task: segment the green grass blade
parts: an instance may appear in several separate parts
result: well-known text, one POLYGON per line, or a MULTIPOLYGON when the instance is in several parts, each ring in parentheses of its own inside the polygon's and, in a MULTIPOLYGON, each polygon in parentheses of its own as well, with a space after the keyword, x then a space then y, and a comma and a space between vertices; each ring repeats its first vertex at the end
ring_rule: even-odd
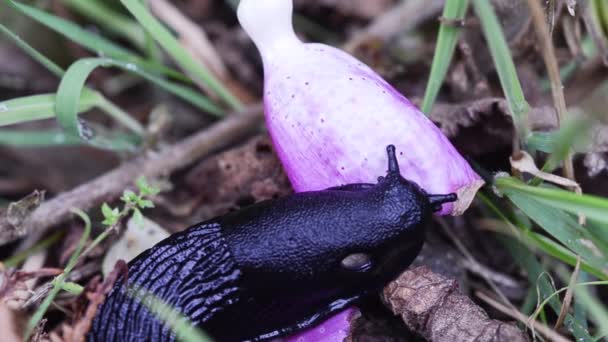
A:
MULTIPOLYGON (((562 303, 556 296, 551 297, 554 292, 554 288, 546 277, 540 276, 547 272, 528 248, 516 240, 510 238, 498 236, 499 238, 507 248, 519 266, 526 271, 528 279, 532 286, 537 287, 540 295, 540 301, 549 298, 548 303, 552 310, 557 314, 561 311, 562 303)), ((563 325, 576 337, 577 341, 590 341, 592 339, 583 322, 576 320, 576 318, 570 314, 567 314, 563 325)))
MULTIPOLYGON (((532 245, 541 250, 548 255, 549 255, 564 263, 574 267, 577 262, 577 255, 562 245, 543 235, 533 232, 529 232, 525 235, 529 238, 528 242, 532 242, 532 245)), ((604 280, 608 280, 608 274, 605 268, 603 269, 591 264, 585 260, 581 260, 581 269, 592 274, 598 278, 604 280)))
POLYGON ((540 151, 546 153, 552 153, 555 149, 554 147, 557 143, 558 133, 553 131, 554 132, 546 132, 532 132, 528 137, 527 141, 527 145, 531 151, 540 151))
POLYGON ((482 29, 496 68, 502 88, 508 103, 513 119, 520 143, 526 143, 528 134, 528 117, 529 105, 525 98, 507 42, 495 12, 490 1, 486 0, 472 0, 474 9, 481 23, 482 29))
POLYGON ((213 342, 204 332, 199 329, 185 316, 178 310, 174 308, 144 288, 131 287, 127 293, 144 306, 162 321, 166 323, 175 334, 179 341, 192 342, 213 342))
MULTIPOLYGON (((11 125, 35 120, 46 119, 55 117, 54 107, 56 98, 55 94, 41 94, 17 98, 0 102, 0 126, 11 125)), ((88 91, 82 93, 80 97, 78 111, 81 112, 89 110, 99 102, 99 94, 88 91)))
MULTIPOLYGON (((544 300, 549 298, 548 303, 555 314, 559 314, 561 310, 562 304, 558 297, 552 296, 554 289, 548 278, 540 275, 548 273, 539 262, 530 249, 537 248, 546 252, 564 262, 574 265, 576 262, 576 256, 566 249, 558 245, 549 239, 533 232, 527 227, 520 227, 513 224, 507 216, 489 197, 480 192, 479 196, 490 211, 496 215, 509 226, 516 230, 520 234, 516 234, 521 240, 515 239, 509 236, 501 235, 496 236, 507 248, 514 259, 520 267, 526 271, 529 281, 535 289, 538 289, 540 300, 544 300)), ((577 341, 589 341, 593 339, 588 332, 586 322, 579 319, 570 314, 567 314, 563 325, 574 335, 577 341)), ((597 270, 598 276, 602 279, 607 280, 606 274, 583 261, 581 265, 581 269, 588 269, 597 270)))
POLYGON ((0 264, 3 264, 5 268, 9 268, 16 267, 24 261, 29 257, 41 251, 45 250, 60 240, 60 238, 64 237, 65 233, 64 231, 56 231, 56 232, 33 245, 33 246, 27 249, 17 253, 1 261, 0 264))
POLYGON ((513 192, 505 192, 510 200, 541 227, 565 246, 582 257, 589 263, 606 274, 606 249, 605 245, 596 240, 585 230, 570 216, 559 210, 543 204, 527 196, 513 192))
POLYGON ((136 19, 144 28, 179 65, 214 92, 233 109, 237 110, 242 108, 240 101, 227 89, 207 70, 186 51, 168 29, 159 22, 145 7, 139 0, 121 0, 122 4, 127 8, 136 19))
POLYGON ((98 66, 107 67, 117 67, 123 70, 137 75, 180 98, 205 111, 216 116, 222 116, 225 114, 224 110, 217 106, 207 98, 190 88, 176 83, 171 82, 148 72, 144 69, 140 69, 134 64, 107 58, 89 58, 88 61, 98 66))
POLYGON ((83 143, 80 139, 67 134, 65 132, 56 130, 31 131, 13 130, 0 130, 0 145, 5 145, 17 147, 43 147, 62 146, 77 145, 83 143))
MULTIPOLYGON (((79 120, 78 116, 79 100, 84 89, 86 80, 92 71, 105 63, 106 59, 89 59, 80 60, 72 64, 66 72, 59 85, 56 98, 55 109, 58 122, 68 135, 75 137, 80 137, 86 142, 94 146, 102 148, 110 148, 103 138, 88 131, 83 121, 79 120)), ((111 109, 107 113, 112 116, 133 131, 139 135, 143 135, 144 130, 142 126, 128 115, 115 107, 107 107, 111 109)))
MULTIPOLYGON (((608 335, 608 311, 597 296, 591 294, 588 288, 590 286, 603 286, 608 285, 608 282, 604 281, 594 281, 586 283, 580 282, 576 283, 574 287, 575 297, 576 301, 583 305, 597 328, 596 335, 603 336, 608 335)), ((567 283, 570 275, 566 271, 557 273, 563 281, 567 283)), ((565 287, 558 292, 562 292, 566 290, 565 287)))
MULTIPOLYGON (((486 194, 480 193, 478 196, 491 211, 490 215, 495 214, 510 228, 499 232, 510 237, 515 236, 531 250, 536 251, 540 251, 568 265, 575 266, 577 261, 577 255, 573 252, 557 242, 541 234, 537 233, 532 230, 532 223, 527 224, 517 221, 513 221, 517 223, 511 223, 512 218, 507 217, 486 194)), ((598 267, 589 263, 584 258, 581 262, 581 269, 592 274, 601 279, 608 280, 608 275, 604 266, 598 267)))
POLYGON ((19 37, 6 27, 0 23, 0 32, 24 51, 31 57, 42 65, 52 73, 59 77, 63 76, 64 70, 51 60, 39 52, 26 42, 19 37))
MULTIPOLYGON (((461 28, 453 24, 443 22, 440 25, 437 41, 429 78, 426 89, 421 109, 424 113, 430 113, 445 77, 452 59, 455 48, 461 32, 461 28)), ((443 13, 444 20, 457 22, 463 20, 468 7, 468 0, 453 0, 445 2, 443 13)))
POLYGON ((586 308, 592 321, 595 322, 596 327, 598 327, 598 332, 599 336, 604 336, 608 335, 608 312, 605 306, 602 305, 600 300, 596 297, 592 296, 589 291, 585 286, 576 286, 575 291, 575 295, 577 300, 581 302, 586 308))
MULTIPOLYGON (((576 299, 573 306, 574 315, 575 319, 583 324, 585 329, 588 329, 587 317, 588 318, 586 306, 576 299)), ((584 272, 580 272, 579 278, 581 283, 590 282, 592 278, 589 273, 584 272)))
MULTIPOLYGON (((185 99, 192 101, 209 112, 220 115, 221 111, 210 102, 202 101, 189 89, 169 82, 138 68, 133 64, 106 58, 86 58, 73 63, 67 71, 60 83, 57 93, 55 110, 59 124, 70 135, 80 137, 86 142, 94 146, 113 149, 116 145, 102 135, 89 136, 82 121, 78 120, 79 97, 83 90, 86 80, 92 71, 99 67, 117 67, 125 71, 134 73, 142 77, 164 89, 168 90, 185 99)), ((144 133, 140 124, 123 111, 103 98, 98 105, 101 109, 140 136, 144 133)))
MULTIPOLYGON (((121 63, 119 64, 126 67, 127 71, 134 71, 139 75, 178 97, 207 112, 216 116, 220 116, 224 114, 222 110, 206 97, 186 86, 168 81, 154 75, 151 72, 159 70, 155 67, 149 68, 150 64, 138 58, 134 58, 144 65, 135 62, 121 63)), ((74 30, 82 30, 73 24, 62 19, 48 14, 28 6, 13 2, 16 9, 20 10, 36 19, 40 20, 44 24, 52 28, 57 28, 60 33, 64 32, 71 32, 74 30)), ((28 44, 21 40, 8 30, 9 38, 14 38, 16 43, 34 58, 44 65, 59 76, 63 75, 65 71, 41 54, 28 44)), ((111 50, 100 50, 110 56, 114 52, 119 55, 118 59, 130 61, 129 52, 121 52, 117 50, 113 50, 112 43, 108 41, 111 50)), ((83 39, 88 42, 90 40, 94 41, 96 36, 91 36, 90 32, 82 31, 83 39)), ((101 46, 106 46, 102 38, 101 46)), ((77 31, 74 36, 81 36, 77 31)), ((186 78, 186 76, 179 74, 181 78, 186 78)))
POLYGON ((569 157, 571 151, 581 147, 586 148, 586 147, 590 141, 586 141, 589 137, 589 131, 592 126, 592 122, 587 119, 569 119, 561 123, 561 126, 555 137, 555 141, 553 145, 553 150, 543 166, 543 170, 549 172, 555 170, 565 159, 569 157))
POLYGON ((34 7, 12 0, 4 0, 4 2, 19 12, 25 15, 93 52, 108 57, 123 60, 138 64, 140 67, 153 72, 158 72, 182 81, 191 82, 188 77, 179 72, 153 62, 148 61, 130 50, 120 46, 109 40, 103 37, 88 31, 71 22, 40 10, 34 7))
POLYGON ((96 0, 61 0, 64 4, 96 23, 105 28, 114 35, 125 38, 141 50, 145 50, 146 46, 146 39, 144 30, 135 21, 128 17, 109 8, 104 2, 96 0))
POLYGON ((535 200, 552 207, 561 209, 567 212, 575 215, 582 214, 589 218, 602 223, 608 223, 608 199, 591 195, 579 195, 565 190, 541 187, 530 186, 512 177, 500 177, 495 180, 495 184, 499 190, 508 193, 517 193, 529 196, 535 200))
POLYGON ((61 290, 63 284, 66 280, 72 270, 76 265, 79 256, 83 249, 90 234, 91 228, 91 223, 89 218, 83 211, 76 209, 71 210, 84 221, 85 225, 83 234, 74 252, 71 256, 62 274, 56 277, 53 281, 53 287, 47 296, 27 323, 24 340, 28 341, 32 332, 44 315, 57 295, 61 290))

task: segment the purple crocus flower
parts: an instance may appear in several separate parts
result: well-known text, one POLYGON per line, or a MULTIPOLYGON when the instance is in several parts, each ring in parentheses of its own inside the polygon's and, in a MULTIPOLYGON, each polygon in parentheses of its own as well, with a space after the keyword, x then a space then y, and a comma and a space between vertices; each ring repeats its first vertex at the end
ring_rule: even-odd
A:
POLYGON ((293 5, 291 0, 242 0, 238 9, 239 21, 255 43, 262 57, 264 68, 264 99, 266 122, 276 150, 295 190, 300 191, 319 190, 343 184, 361 182, 372 183, 386 171, 384 148, 390 144, 396 145, 402 176, 417 183, 429 193, 457 193, 459 200, 455 203, 444 204, 439 214, 458 215, 465 211, 483 182, 435 124, 433 123, 408 100, 365 64, 345 52, 323 44, 301 42, 294 33, 292 22, 293 5))
MULTIPOLYGON (((256 45, 262 57, 264 69, 264 104, 267 127, 278 154, 295 191, 311 191, 351 183, 375 183, 378 176, 386 174, 386 157, 383 151, 388 144, 396 145, 401 173, 404 177, 417 183, 429 193, 458 193, 458 202, 445 204, 439 214, 460 215, 467 209, 477 191, 484 183, 438 128, 406 98, 366 65, 345 52, 323 44, 301 42, 295 34, 292 24, 293 0, 241 0, 238 10, 239 21, 256 45)), ((316 341, 313 328, 309 333, 297 335, 298 340, 316 341)), ((331 322, 345 322, 342 316, 326 322, 331 328, 340 330, 331 322)))

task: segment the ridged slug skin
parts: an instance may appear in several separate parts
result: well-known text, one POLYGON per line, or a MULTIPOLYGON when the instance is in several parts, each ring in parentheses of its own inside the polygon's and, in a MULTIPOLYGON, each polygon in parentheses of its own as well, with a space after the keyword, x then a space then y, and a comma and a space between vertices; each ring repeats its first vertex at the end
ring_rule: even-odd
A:
POLYGON ((389 171, 386 177, 380 177, 377 184, 352 184, 320 191, 299 193, 283 198, 261 202, 235 212, 198 224, 168 238, 141 254, 129 263, 127 282, 120 278, 98 312, 88 337, 90 341, 170 341, 176 339, 168 327, 127 291, 134 286, 143 289, 182 313, 217 341, 263 340, 285 335, 310 326, 369 294, 373 294, 407 267, 417 255, 423 243, 425 223, 433 212, 442 209, 440 204, 455 201, 455 195, 428 195, 414 183, 403 178, 399 173, 394 147, 389 146, 389 171), (350 265, 345 267, 345 260, 350 260, 350 265))

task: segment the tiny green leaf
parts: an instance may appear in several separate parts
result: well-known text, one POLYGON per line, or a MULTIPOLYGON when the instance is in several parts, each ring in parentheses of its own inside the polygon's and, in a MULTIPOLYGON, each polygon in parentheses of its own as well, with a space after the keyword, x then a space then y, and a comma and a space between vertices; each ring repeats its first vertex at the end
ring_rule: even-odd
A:
POLYGON ((139 209, 138 208, 134 208, 133 217, 137 226, 140 228, 142 228, 144 223, 143 216, 143 215, 139 209))
POLYGON ((107 203, 104 202, 101 208, 104 218, 107 218, 112 216, 112 210, 107 203))
POLYGON ((136 181, 136 185, 139 191, 143 193, 149 186, 149 185, 145 177, 143 176, 139 176, 136 181))
POLYGON ((137 203, 138 199, 138 197, 133 191, 129 190, 125 190, 122 195, 121 200, 126 203, 137 203))
POLYGON ((142 209, 151 208, 153 208, 154 207, 154 203, 150 200, 144 199, 140 199, 137 203, 138 207, 142 209))
POLYGON ((120 217, 120 212, 118 208, 116 208, 112 209, 107 203, 104 203, 101 208, 103 216, 104 216, 104 220, 102 224, 109 226, 116 224, 116 223, 120 217))
POLYGON ((152 196, 157 195, 160 191, 160 189, 149 184, 144 176, 140 176, 136 181, 136 185, 142 196, 152 196))

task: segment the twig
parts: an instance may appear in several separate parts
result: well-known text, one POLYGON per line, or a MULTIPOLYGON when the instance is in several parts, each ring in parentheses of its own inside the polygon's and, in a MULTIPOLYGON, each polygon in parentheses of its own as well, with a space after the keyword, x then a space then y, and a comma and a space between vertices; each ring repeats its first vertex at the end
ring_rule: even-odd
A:
POLYGON ((194 23, 185 16, 169 2, 165 0, 149 0, 148 3, 152 12, 162 21, 176 31, 182 44, 189 50, 217 76, 222 79, 226 78, 228 75, 227 69, 220 56, 209 40, 202 28, 194 23))
POLYGON ((569 283, 568 289, 565 295, 563 304, 561 309, 557 320, 553 328, 556 330, 561 326, 565 319, 572 302, 574 291, 575 286, 577 283, 580 270, 581 260, 580 254, 577 258, 577 262, 569 283))
MULTIPOLYGON (((468 268, 470 269, 483 270, 488 268, 478 262, 472 254, 455 234, 447 224, 445 220, 441 218, 437 218, 436 220, 442 228, 442 229, 450 238, 453 241, 457 248, 464 257, 468 264, 474 266, 468 268)), ((487 272, 479 272, 478 274, 486 281, 495 292, 509 307, 514 308, 513 304, 512 304, 496 284, 493 279, 493 277, 490 277, 487 272)))
POLYGON ((595 19, 593 12, 593 6, 587 4, 582 12, 582 17, 586 28, 593 40, 598 49, 600 55, 604 64, 608 66, 608 45, 606 39, 602 33, 602 29, 595 19))
POLYGON ((411 30, 429 18, 435 16, 439 16, 443 7, 444 0, 417 0, 415 1, 403 1, 399 4, 391 8, 372 21, 366 28, 352 36, 343 46, 346 51, 353 51, 362 43, 369 39, 374 39, 388 40, 393 36, 399 33, 406 32, 411 30), (416 12, 416 16, 411 14, 416 12))
MULTIPOLYGON (((559 71, 559 67, 556 58, 552 38, 547 27, 545 16, 543 10, 539 1, 535 0, 527 0, 530 11, 537 36, 542 49, 542 54, 547 70, 551 85, 553 100, 558 116, 559 124, 563 124, 566 113, 566 105, 561 78, 559 71)), ((575 180, 574 170, 571 151, 569 151, 564 161, 564 177, 575 180)))
MULTIPOLYGON (((487 281, 491 281, 498 285, 515 289, 517 288, 521 288, 521 284, 511 277, 507 275, 494 270, 476 261, 472 261, 465 258, 462 262, 464 267, 471 272, 487 280, 487 281)), ((501 297, 505 295, 499 294, 501 297)))
POLYGON ((166 147, 157 152, 148 152, 101 176, 43 203, 37 208, 17 227, 10 224, 5 214, 0 215, 0 245, 13 241, 27 234, 43 234, 51 227, 58 224, 71 217, 71 208, 79 208, 83 210, 88 210, 99 205, 105 201, 109 201, 121 195, 125 188, 130 187, 134 180, 140 176, 151 178, 170 173, 216 150, 226 146, 256 129, 262 118, 261 105, 255 105, 232 115, 208 128, 174 145, 166 147))
MULTIPOLYGON (((244 103, 250 103, 255 102, 257 97, 233 78, 218 51, 213 45, 202 27, 193 22, 175 7, 170 1, 164 0, 148 0, 151 11, 163 22, 176 31, 181 45, 198 61, 209 69, 219 80, 228 89, 240 100, 244 103)), ((214 97, 216 97, 214 92, 210 92, 207 86, 193 77, 195 82, 201 89, 210 93, 214 97)))
POLYGON ((482 292, 477 291, 476 296, 497 310, 523 323, 531 329, 535 329, 552 341, 557 342, 567 342, 570 341, 558 333, 552 330, 545 325, 536 321, 529 321, 527 317, 518 311, 511 309, 482 292))

